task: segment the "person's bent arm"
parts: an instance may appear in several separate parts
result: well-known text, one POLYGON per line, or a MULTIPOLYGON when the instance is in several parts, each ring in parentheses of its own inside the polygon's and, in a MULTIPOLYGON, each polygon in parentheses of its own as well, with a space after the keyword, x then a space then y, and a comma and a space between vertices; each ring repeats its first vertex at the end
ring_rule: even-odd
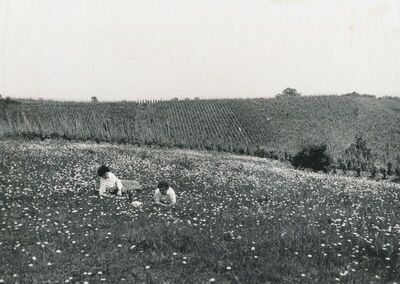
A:
POLYGON ((99 194, 100 197, 105 196, 106 190, 106 186, 104 182, 103 183, 102 179, 100 179, 100 183, 99 194))
POLYGON ((154 203, 159 204, 161 204, 160 199, 160 194, 157 188, 154 193, 154 198, 153 196, 154 202, 154 203))
POLYGON ((117 195, 121 196, 122 194, 122 186, 123 188, 122 182, 118 179, 117 178, 116 185, 118 189, 117 194, 117 195))
POLYGON ((164 206, 168 206, 168 205, 161 202, 161 194, 159 190, 157 189, 154 194, 154 203, 157 205, 166 207, 164 206))
POLYGON ((170 188, 168 196, 169 196, 170 201, 170 205, 175 205, 176 203, 176 195, 173 189, 171 188, 170 188))
POLYGON ((113 184, 113 185, 117 187, 117 194, 118 196, 122 195, 122 187, 123 187, 122 183, 113 173, 109 172, 109 174, 108 172, 109 178, 113 184))

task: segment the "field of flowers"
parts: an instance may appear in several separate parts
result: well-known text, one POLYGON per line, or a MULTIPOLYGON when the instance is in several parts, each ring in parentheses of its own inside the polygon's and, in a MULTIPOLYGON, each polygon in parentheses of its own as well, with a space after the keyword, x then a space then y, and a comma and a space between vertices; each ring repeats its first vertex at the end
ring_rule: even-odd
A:
POLYGON ((0 283, 130 283, 135 282, 158 283, 277 283, 394 283, 400 280, 400 185, 388 183, 296 171, 277 161, 218 153, 181 150, 163 150, 122 145, 52 141, 26 141, 9 139, 0 141, 0 283), (142 207, 134 207, 123 197, 98 198, 96 190, 98 186, 96 170, 101 163, 109 164, 117 176, 124 179, 135 179, 143 184, 143 190, 135 198, 143 202, 142 207), (158 209, 151 206, 151 197, 156 184, 162 179, 169 181, 177 193, 178 206, 172 210, 158 209))

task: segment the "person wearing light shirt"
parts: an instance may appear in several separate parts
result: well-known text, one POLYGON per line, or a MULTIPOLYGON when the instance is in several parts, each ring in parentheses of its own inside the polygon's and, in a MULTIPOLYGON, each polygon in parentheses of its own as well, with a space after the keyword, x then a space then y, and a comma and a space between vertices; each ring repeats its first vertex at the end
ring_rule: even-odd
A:
POLYGON ((124 193, 128 194, 130 200, 132 201, 132 196, 134 191, 141 191, 141 186, 139 182, 131 180, 120 180, 110 171, 109 167, 103 165, 99 167, 97 172, 100 179, 99 196, 102 197, 107 195, 107 193, 118 194, 116 195, 120 196, 124 193))
POLYGON ((172 206, 176 204, 176 195, 174 189, 170 187, 168 183, 164 181, 162 181, 158 183, 157 188, 154 193, 154 203, 157 205, 161 206, 168 207, 172 206))

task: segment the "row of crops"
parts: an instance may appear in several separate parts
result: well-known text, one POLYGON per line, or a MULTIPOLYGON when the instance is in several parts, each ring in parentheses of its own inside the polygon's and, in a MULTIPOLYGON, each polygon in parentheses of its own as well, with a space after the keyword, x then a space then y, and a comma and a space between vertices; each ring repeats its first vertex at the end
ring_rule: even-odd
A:
POLYGON ((253 154, 262 148, 264 154, 278 157, 292 155, 305 145, 312 143, 325 143, 333 157, 340 155, 353 141, 356 135, 362 135, 369 141, 371 149, 385 159, 398 154, 400 146, 400 116, 390 111, 376 99, 333 96, 322 96, 318 97, 300 97, 281 99, 246 99, 200 100, 137 102, 97 103, 51 102, 45 101, 27 102, 17 105, 0 105, 0 136, 15 135, 41 137, 61 137, 69 139, 105 141, 202 149, 208 149, 253 154))

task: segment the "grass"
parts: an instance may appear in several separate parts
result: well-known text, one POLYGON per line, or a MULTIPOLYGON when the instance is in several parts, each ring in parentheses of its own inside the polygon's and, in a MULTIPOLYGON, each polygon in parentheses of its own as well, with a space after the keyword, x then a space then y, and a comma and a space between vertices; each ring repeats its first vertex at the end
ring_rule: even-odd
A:
POLYGON ((130 283, 135 282, 158 283, 208 283, 213 280, 217 283, 335 283, 339 282, 374 283, 390 283, 400 280, 398 257, 400 253, 400 186, 395 184, 296 171, 276 161, 227 154, 178 150, 159 150, 123 145, 84 143, 68 143, 61 141, 17 141, 10 139, 0 141, 0 190, 3 203, 0 207, 1 217, 0 252, 0 281, 7 283, 17 282, 22 283, 130 283), (145 204, 139 208, 131 207, 125 198, 111 197, 99 200, 96 193, 98 182, 95 172, 100 163, 108 163, 119 178, 140 180, 145 189, 136 197, 145 204), (172 210, 159 210, 150 205, 154 187, 161 178, 169 181, 177 192, 178 206, 172 210))

